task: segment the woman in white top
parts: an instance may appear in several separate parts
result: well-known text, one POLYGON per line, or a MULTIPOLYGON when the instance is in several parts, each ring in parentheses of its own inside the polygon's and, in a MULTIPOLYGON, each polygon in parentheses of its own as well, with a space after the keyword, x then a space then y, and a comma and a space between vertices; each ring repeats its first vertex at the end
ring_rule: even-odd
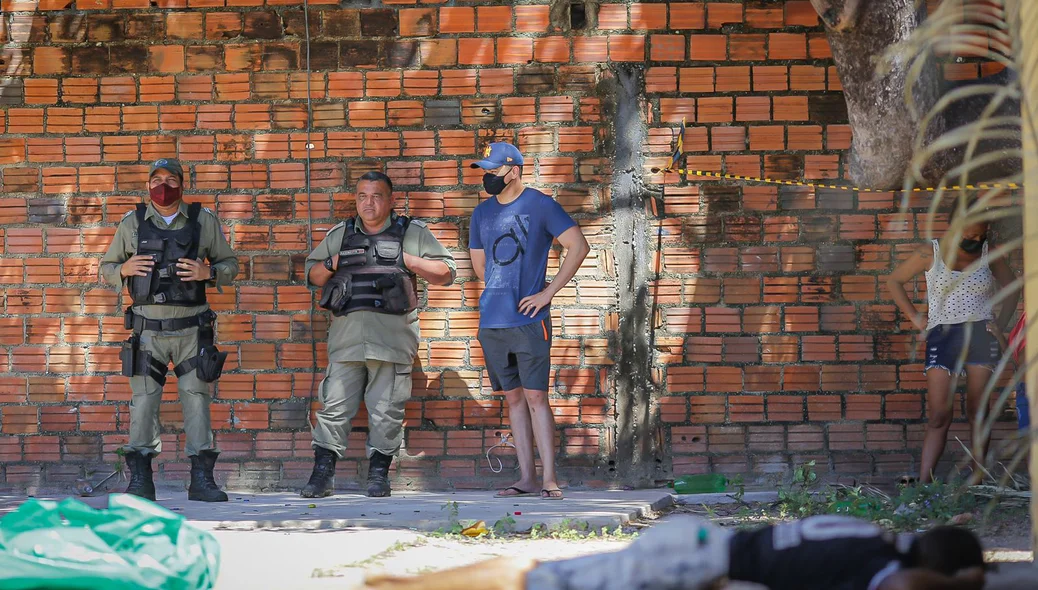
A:
MULTIPOLYGON (((927 422, 922 452, 919 482, 931 482, 938 462, 945 448, 947 435, 953 416, 954 391, 958 376, 966 374, 966 415, 970 423, 971 451, 978 460, 984 460, 987 440, 974 440, 974 426, 983 414, 982 400, 984 389, 1001 352, 993 330, 1004 330, 1015 312, 1019 291, 1003 302, 997 321, 991 302, 997 288, 1011 284, 1017 278, 1004 259, 988 259, 988 222, 964 226, 959 244, 943 243, 946 251, 942 252, 941 239, 922 246, 892 272, 887 281, 892 297, 899 308, 912 322, 926 342, 926 358, 924 370, 927 380, 927 422), (904 286, 925 271, 927 294, 927 314, 925 318, 914 306, 904 286)), ((948 226, 953 229, 957 209, 953 209, 948 226)))

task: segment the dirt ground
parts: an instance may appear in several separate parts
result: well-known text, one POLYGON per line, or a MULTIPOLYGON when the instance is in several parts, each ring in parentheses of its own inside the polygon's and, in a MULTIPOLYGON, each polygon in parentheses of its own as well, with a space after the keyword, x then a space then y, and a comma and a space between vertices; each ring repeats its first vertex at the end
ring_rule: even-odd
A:
MULTIPOLYGON (((734 527, 751 526, 770 520, 783 520, 782 516, 776 512, 774 504, 752 503, 715 506, 678 505, 652 517, 633 522, 622 531, 603 536, 583 537, 577 534, 557 531, 537 540, 529 535, 512 535, 501 538, 468 539, 457 535, 434 535, 414 534, 400 539, 376 553, 354 560, 345 560, 312 569, 306 587, 356 588, 366 573, 378 571, 402 575, 410 575, 465 565, 503 555, 522 555, 545 560, 564 559, 587 554, 616 551, 626 546, 638 533, 658 524, 677 514, 691 514, 709 517, 721 525, 734 527), (747 518, 746 512, 757 513, 759 517, 747 518)), ((1001 573, 993 574, 987 587, 992 590, 1034 590, 1033 575, 1024 565, 1032 561, 1028 513, 1023 506, 1008 506, 985 516, 982 508, 977 509, 969 526, 982 537, 987 551, 986 560, 1000 564, 1001 573)), ((761 590, 756 585, 732 583, 726 590, 761 590)), ((232 586, 220 585, 216 590, 223 590, 232 586)))
MULTIPOLYGON (((1031 523, 1028 507, 1021 505, 998 506, 986 513, 988 506, 983 505, 970 513, 970 520, 966 525, 980 537, 988 554, 988 560, 1001 562, 1016 561, 1031 561, 1031 523)), ((690 514, 710 518, 723 526, 742 527, 787 520, 772 507, 761 503, 753 503, 746 505, 731 504, 707 507, 691 505, 678 505, 669 510, 671 514, 690 514), (747 512, 751 512, 754 516, 746 516, 747 512)))

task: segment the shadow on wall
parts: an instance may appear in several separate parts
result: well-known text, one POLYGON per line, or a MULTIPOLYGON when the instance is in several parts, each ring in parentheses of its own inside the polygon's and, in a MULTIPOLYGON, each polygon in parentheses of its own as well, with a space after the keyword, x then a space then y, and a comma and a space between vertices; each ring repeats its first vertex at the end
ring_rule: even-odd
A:
MULTIPOLYGON (((3 72, 0 82, 0 107, 19 107, 25 104, 26 91, 24 81, 20 76, 30 75, 33 71, 32 50, 19 44, 41 42, 46 38, 46 20, 44 16, 35 14, 11 15, 9 24, 7 15, 0 15, 0 68, 3 72)), ((81 22, 77 27, 85 36, 85 28, 81 22)), ((40 64, 39 68, 44 68, 46 64, 40 64)))

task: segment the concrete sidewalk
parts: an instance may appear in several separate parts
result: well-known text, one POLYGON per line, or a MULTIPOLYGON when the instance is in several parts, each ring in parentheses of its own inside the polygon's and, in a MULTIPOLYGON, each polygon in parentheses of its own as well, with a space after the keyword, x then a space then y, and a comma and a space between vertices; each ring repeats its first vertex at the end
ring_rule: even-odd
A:
MULTIPOLYGON (((453 502, 457 504, 456 518, 461 521, 485 520, 488 527, 509 515, 515 520, 514 531, 523 532, 540 522, 550 527, 568 522, 584 524, 595 530, 605 526, 612 528, 672 505, 674 498, 666 489, 628 491, 568 491, 564 500, 543 500, 536 496, 516 498, 495 498, 492 492, 400 492, 388 498, 374 499, 361 495, 341 494, 321 499, 304 499, 292 493, 230 494, 230 502, 210 504, 186 501, 186 493, 159 493, 158 504, 184 516, 200 528, 239 531, 261 530, 306 531, 354 529, 402 529, 428 532, 450 528, 453 502)), ((24 497, 0 496, 0 516, 24 501, 24 497)), ((80 499, 98 509, 107 506, 107 496, 80 499)), ((61 496, 47 496, 59 500, 61 496)))
MULTIPOLYGON (((489 492, 400 493, 384 500, 346 494, 310 501, 292 493, 232 494, 229 503, 209 504, 187 501, 185 492, 160 492, 159 503, 172 511, 182 514, 198 527, 211 530, 221 545, 221 570, 216 590, 275 588, 297 588, 303 590, 346 590, 356 587, 366 571, 379 570, 407 574, 462 565, 501 555, 523 554, 538 559, 559 559, 622 549, 630 538, 577 540, 512 538, 506 540, 429 537, 420 533, 450 527, 451 521, 447 507, 457 503, 457 518, 465 523, 483 519, 489 527, 507 515, 513 515, 516 531, 525 531, 538 522, 550 527, 567 521, 586 525, 593 530, 614 527, 665 508, 673 503, 712 504, 732 502, 725 494, 673 496, 665 489, 630 491, 568 491, 566 500, 550 501, 534 497, 497 499, 489 492)), ((987 590, 1029 590, 1037 587, 1034 569, 1027 563, 1004 564, 990 579, 987 590)), ((0 494, 0 516, 21 504, 26 497, 0 494)), ((746 501, 774 500, 775 492, 748 492, 746 501)), ((107 496, 81 499, 98 508, 107 506, 107 496)), ((731 584, 727 590, 746 590, 749 585, 731 584)))

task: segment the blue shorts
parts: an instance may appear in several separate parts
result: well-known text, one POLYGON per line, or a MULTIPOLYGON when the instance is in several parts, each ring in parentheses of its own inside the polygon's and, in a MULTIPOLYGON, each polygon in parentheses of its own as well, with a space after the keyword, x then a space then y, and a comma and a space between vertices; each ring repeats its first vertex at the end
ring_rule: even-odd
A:
POLYGON ((999 361, 1001 353, 1000 346, 995 336, 987 331, 986 322, 972 322, 937 326, 928 333, 926 341, 926 361, 924 367, 924 373, 933 368, 942 368, 950 373, 962 362, 966 365, 974 365, 994 368, 999 361), (968 344, 967 341, 967 326, 971 326, 968 344), (965 350, 964 361, 960 360, 965 350))
POLYGON ((1029 402, 1026 393, 1026 384, 1022 382, 1017 385, 1016 392, 1016 405, 1018 417, 1018 426, 1020 430, 1025 430, 1030 426, 1029 411, 1029 402))

